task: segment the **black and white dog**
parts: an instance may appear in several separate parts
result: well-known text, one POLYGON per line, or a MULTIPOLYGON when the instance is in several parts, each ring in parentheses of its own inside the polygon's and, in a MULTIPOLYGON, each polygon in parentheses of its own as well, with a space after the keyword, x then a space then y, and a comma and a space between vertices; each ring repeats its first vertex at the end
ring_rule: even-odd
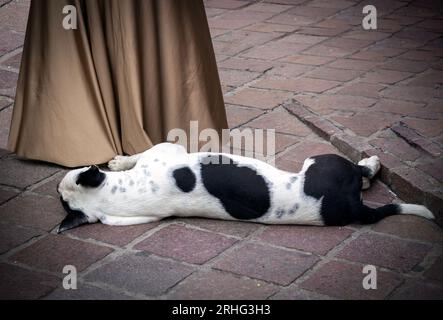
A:
POLYGON ((373 223, 393 214, 411 214, 433 219, 433 215, 425 206, 410 204, 390 204, 374 209, 363 204, 361 196, 364 181, 374 177, 380 168, 379 159, 375 156, 361 160, 357 165, 337 155, 320 155, 306 159, 300 173, 292 173, 280 170, 260 160, 222 153, 187 153, 182 146, 163 142, 140 154, 132 156, 117 156, 107 164, 113 172, 104 172, 93 166, 68 172, 58 186, 63 205, 68 214, 59 227, 60 232, 88 223, 100 222, 110 225, 127 225, 153 222, 169 216, 194 216, 232 220, 240 220, 271 224, 292 224, 342 226, 354 222, 373 223))

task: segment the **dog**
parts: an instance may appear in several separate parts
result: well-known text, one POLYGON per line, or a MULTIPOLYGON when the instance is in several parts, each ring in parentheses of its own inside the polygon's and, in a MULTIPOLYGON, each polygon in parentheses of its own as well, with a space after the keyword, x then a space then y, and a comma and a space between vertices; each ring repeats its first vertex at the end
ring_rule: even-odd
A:
POLYGON ((388 216, 399 214, 411 214, 433 220, 433 215, 425 206, 412 204, 389 204, 375 209, 363 204, 361 192, 380 169, 380 163, 377 156, 366 158, 355 164, 336 154, 317 155, 306 159, 300 172, 294 173, 280 170, 260 160, 230 154, 205 152, 189 153, 179 144, 161 143, 142 153, 131 156, 117 156, 108 163, 109 172, 103 172, 96 165, 68 172, 57 187, 62 204, 67 214, 58 229, 59 233, 87 223, 101 222, 108 225, 129 225, 153 222, 171 216, 189 217, 194 216, 219 219, 248 221, 269 224, 294 224, 328 226, 342 226, 357 222, 364 224, 374 223, 388 216))

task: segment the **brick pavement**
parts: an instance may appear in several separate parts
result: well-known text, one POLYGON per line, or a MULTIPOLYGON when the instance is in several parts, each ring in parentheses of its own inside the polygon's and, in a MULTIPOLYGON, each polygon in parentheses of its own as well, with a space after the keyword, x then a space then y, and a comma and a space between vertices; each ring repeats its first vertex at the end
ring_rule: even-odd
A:
MULTIPOLYGON (((54 189, 66 169, 43 163, 19 160, 13 154, 0 150, 0 298, 39 299, 201 299, 392 299, 443 298, 443 232, 435 223, 413 216, 394 216, 370 226, 353 225, 345 227, 265 226, 256 224, 200 219, 168 219, 159 223, 125 227, 110 227, 99 224, 89 225, 57 236, 54 231, 64 214, 54 189), (79 273, 79 290, 62 290, 62 267, 67 264, 75 265, 79 273), (377 290, 363 290, 362 285, 362 267, 367 264, 377 265, 379 279, 377 290)), ((442 217, 442 157, 443 131, 442 10, 439 1, 368 1, 378 8, 378 30, 365 31, 360 27, 363 2, 344 0, 279 0, 265 1, 209 0, 205 3, 224 92, 230 128, 276 128, 277 167, 297 171, 306 156, 328 152, 340 153, 354 160, 373 153, 381 156, 383 166, 380 178, 363 197, 370 206, 403 200, 425 203, 442 217)), ((5 146, 19 67, 29 1, 0 0, 0 149, 5 146)))

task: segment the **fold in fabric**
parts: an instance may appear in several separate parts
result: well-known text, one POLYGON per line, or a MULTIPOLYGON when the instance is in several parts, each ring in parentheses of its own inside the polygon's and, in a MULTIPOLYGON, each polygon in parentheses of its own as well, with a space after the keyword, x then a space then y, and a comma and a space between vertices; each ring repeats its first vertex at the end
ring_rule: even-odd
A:
POLYGON ((219 132, 228 127, 221 88, 203 2, 198 0, 35 0, 31 4, 23 54, 8 144, 8 148, 23 157, 51 162, 70 167, 74 167, 107 162, 116 155, 125 153, 130 155, 144 151, 153 145, 165 141, 170 129, 179 128, 189 132, 190 121, 197 120, 200 131, 211 127, 219 132), (77 30, 65 30, 62 23, 64 16, 62 10, 65 5, 75 5, 77 12, 77 30))

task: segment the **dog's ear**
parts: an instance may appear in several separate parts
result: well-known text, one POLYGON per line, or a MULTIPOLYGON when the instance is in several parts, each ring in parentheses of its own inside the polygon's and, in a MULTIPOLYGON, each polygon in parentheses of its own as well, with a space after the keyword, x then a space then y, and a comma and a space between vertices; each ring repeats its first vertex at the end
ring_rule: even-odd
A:
POLYGON ((62 203, 63 207, 67 213, 67 215, 63 220, 60 225, 56 233, 60 233, 67 230, 72 229, 81 225, 89 223, 88 218, 82 211, 77 210, 73 210, 69 207, 68 203, 61 198, 60 199, 62 203))
POLYGON ((105 178, 105 173, 101 172, 97 166, 93 165, 87 170, 79 174, 75 184, 80 185, 86 187, 97 187, 102 183, 105 178))

